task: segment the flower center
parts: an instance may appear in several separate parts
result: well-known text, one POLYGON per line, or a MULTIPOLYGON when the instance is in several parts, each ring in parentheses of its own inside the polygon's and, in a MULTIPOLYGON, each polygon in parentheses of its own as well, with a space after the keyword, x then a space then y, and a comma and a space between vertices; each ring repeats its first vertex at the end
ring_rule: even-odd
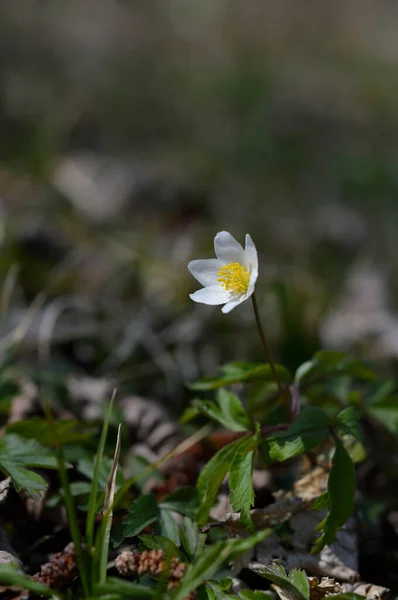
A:
POLYGON ((246 293, 250 280, 250 273, 240 264, 236 262, 232 262, 221 267, 218 273, 218 281, 226 290, 231 291, 237 294, 242 294, 246 293))

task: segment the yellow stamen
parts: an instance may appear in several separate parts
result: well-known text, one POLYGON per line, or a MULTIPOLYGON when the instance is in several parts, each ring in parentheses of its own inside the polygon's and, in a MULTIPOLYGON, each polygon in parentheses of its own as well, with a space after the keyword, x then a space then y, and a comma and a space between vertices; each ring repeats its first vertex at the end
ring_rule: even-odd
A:
POLYGON ((221 267, 218 273, 218 281, 226 290, 231 291, 237 294, 242 294, 246 293, 250 280, 250 273, 240 264, 236 262, 232 262, 221 267))

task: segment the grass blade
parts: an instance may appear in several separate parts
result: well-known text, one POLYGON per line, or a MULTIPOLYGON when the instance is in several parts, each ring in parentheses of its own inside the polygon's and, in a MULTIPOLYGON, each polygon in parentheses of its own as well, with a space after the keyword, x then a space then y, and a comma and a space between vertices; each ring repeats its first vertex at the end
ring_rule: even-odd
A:
POLYGON ((105 583, 106 579, 108 556, 113 513, 112 509, 115 493, 117 468, 119 460, 121 444, 121 424, 119 424, 116 445, 113 462, 108 480, 103 512, 102 522, 99 533, 96 540, 96 547, 95 552, 98 553, 99 559, 99 580, 100 584, 105 583))
POLYGON ((94 532, 97 502, 100 469, 103 457, 111 413, 116 393, 114 389, 110 402, 103 426, 97 452, 95 460, 93 477, 91 487, 88 504, 88 508, 86 524, 86 541, 89 552, 91 555, 94 539, 94 532))

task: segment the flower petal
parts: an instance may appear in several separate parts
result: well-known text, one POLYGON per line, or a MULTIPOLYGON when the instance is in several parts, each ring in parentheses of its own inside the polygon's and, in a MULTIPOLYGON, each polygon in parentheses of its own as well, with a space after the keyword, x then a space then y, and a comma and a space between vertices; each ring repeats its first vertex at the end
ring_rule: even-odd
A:
POLYGON ((250 235, 246 233, 245 244, 245 251, 249 269, 251 273, 255 270, 258 274, 258 257, 256 248, 252 239, 250 235))
MULTIPOLYGON (((255 281, 257 279, 257 275, 254 281, 254 282, 250 282, 248 288, 244 297, 245 300, 249 298, 253 293, 255 288, 255 281)), ((253 273, 252 276, 253 278, 253 273)))
POLYGON ((246 256, 242 247, 229 232, 223 231, 216 234, 214 241, 214 247, 217 258, 224 264, 227 264, 233 262, 237 262, 246 267, 246 256))
POLYGON ((224 314, 228 313, 237 306, 243 302, 246 298, 246 296, 242 295, 238 297, 236 297, 225 304, 222 309, 221 309, 224 314))
POLYGON ((209 286, 217 284, 218 276, 218 272, 222 265, 221 261, 217 259, 204 259, 200 260, 196 260, 192 261, 188 264, 188 268, 192 275, 204 286, 209 286))
POLYGON ((220 285, 213 285, 202 288, 189 296, 193 301, 210 305, 216 305, 226 303, 231 298, 231 294, 220 285))

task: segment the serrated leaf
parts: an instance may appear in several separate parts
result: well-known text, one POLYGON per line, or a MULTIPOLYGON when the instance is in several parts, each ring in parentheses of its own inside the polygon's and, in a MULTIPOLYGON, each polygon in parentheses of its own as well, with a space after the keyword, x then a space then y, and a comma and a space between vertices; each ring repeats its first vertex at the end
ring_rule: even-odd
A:
POLYGON ((351 406, 344 409, 337 415, 336 420, 336 424, 343 433, 353 436, 356 440, 362 443, 362 434, 359 423, 359 413, 356 408, 351 406))
POLYGON ((237 454, 247 441, 247 435, 220 449, 205 466, 202 470, 197 481, 197 488, 200 496, 201 504, 196 516, 197 525, 203 525, 206 521, 216 498, 219 489, 237 454))
POLYGON ((288 576, 283 566, 275 564, 263 565, 259 563, 252 566, 252 570, 256 573, 270 580, 284 591, 288 592, 287 597, 291 600, 309 600, 309 590, 308 579, 307 582, 307 586, 305 586, 304 577, 306 578, 305 571, 303 576, 299 575, 300 571, 294 570, 293 577, 291 580, 288 576))
MULTIPOLYGON (((228 365, 228 368, 224 367, 222 376, 215 378, 205 378, 190 385, 190 389, 198 391, 206 391, 213 390, 235 384, 244 382, 263 381, 274 381, 274 377, 273 372, 269 364, 259 363, 236 363, 228 365)), ((287 369, 281 365, 276 364, 275 368, 282 383, 291 383, 291 375, 287 369)))
POLYGON ((208 600, 236 600, 236 596, 233 596, 225 593, 225 588, 219 582, 213 581, 207 581, 206 583, 205 592, 207 596, 208 600))
POLYGON ((217 402, 223 417, 225 419, 229 422, 232 422, 237 428, 239 425, 239 429, 231 429, 234 431, 243 431, 251 429, 251 422, 237 395, 232 392, 228 391, 224 388, 221 388, 217 393, 217 402))
POLYGON ((311 553, 315 554, 322 550, 324 546, 333 542, 337 530, 343 526, 352 514, 354 508, 355 490, 355 471, 353 463, 348 453, 340 440, 337 437, 335 441, 336 449, 332 461, 332 465, 328 481, 328 514, 322 523, 318 528, 322 526, 323 532, 322 536, 316 540, 311 553))
POLYGON ((375 396, 367 405, 367 409, 370 414, 379 421, 390 431, 394 434, 398 433, 398 395, 389 395, 392 386, 387 386, 373 395, 375 396))
POLYGON ((254 526, 250 514, 250 510, 254 503, 254 492, 252 479, 254 455, 259 443, 258 434, 246 440, 245 444, 241 446, 239 451, 236 455, 230 469, 229 482, 229 487, 231 494, 230 499, 233 509, 237 512, 241 511, 240 517, 242 522, 249 530, 252 534, 254 531, 254 526))
POLYGON ((98 428, 92 427, 89 430, 87 426, 82 427, 77 420, 63 420, 55 421, 53 426, 45 419, 38 417, 32 417, 27 419, 16 421, 7 425, 7 433, 13 433, 29 439, 34 439, 45 445, 52 445, 54 441, 54 435, 56 435, 56 442, 62 445, 89 440, 96 432, 98 428))
POLYGON ((159 504, 159 508, 163 508, 174 511, 190 518, 194 520, 199 504, 198 492, 196 488, 190 487, 183 487, 185 488, 180 488, 172 492, 163 499, 159 504))
POLYGON ((180 546, 180 542, 177 523, 174 517, 170 511, 165 509, 159 509, 159 516, 156 530, 160 535, 169 539, 177 546, 180 546))
POLYGON ((288 577, 291 582, 295 587, 296 589, 300 591, 303 596, 308 600, 310 596, 310 591, 308 579, 305 571, 297 569, 292 569, 289 573, 288 577))
POLYGON ((196 554, 200 551, 204 544, 206 538, 205 534, 200 534, 194 521, 187 517, 184 517, 183 523, 179 531, 180 540, 187 555, 192 560, 196 554))
POLYGON ((128 515, 116 530, 113 537, 114 545, 117 546, 126 538, 132 537, 138 535, 143 529, 157 520, 158 516, 158 507, 156 497, 152 494, 147 494, 139 497, 131 504, 128 510, 128 515))
POLYGON ((263 530, 248 538, 234 539, 215 543, 205 547, 194 562, 188 566, 180 586, 170 593, 171 600, 184 600, 187 595, 205 581, 209 580, 226 560, 230 558, 239 556, 254 546, 270 534, 270 530, 263 530))
POLYGON ((199 412, 218 422, 231 431, 243 432, 251 429, 251 422, 246 412, 243 408, 238 397, 233 393, 221 388, 217 394, 217 403, 196 399, 193 402, 193 407, 199 412))
POLYGON ((315 376, 317 378, 327 375, 333 375, 336 377, 348 376, 354 378, 366 380, 371 380, 375 379, 375 372, 359 360, 348 357, 345 353, 325 350, 317 351, 312 360, 306 362, 297 369, 295 376, 295 382, 300 382, 307 381, 315 376))
POLYGON ((176 557, 181 558, 182 554, 181 551, 174 542, 165 536, 141 534, 139 538, 145 546, 152 550, 163 550, 167 558, 176 557))
POLYGON ((41 476, 34 472, 30 471, 27 467, 35 467, 57 469, 57 462, 51 450, 46 448, 35 440, 28 440, 15 434, 6 434, 0 441, 0 467, 7 475, 11 476, 15 487, 17 491, 24 489, 32 498, 39 499, 41 491, 47 488, 47 484, 41 476))
POLYGON ((286 432, 282 432, 266 438, 266 442, 270 458, 275 461, 283 461, 294 456, 301 454, 313 448, 323 441, 328 434, 329 418, 323 410, 317 407, 305 407, 299 414, 291 426, 286 432))

